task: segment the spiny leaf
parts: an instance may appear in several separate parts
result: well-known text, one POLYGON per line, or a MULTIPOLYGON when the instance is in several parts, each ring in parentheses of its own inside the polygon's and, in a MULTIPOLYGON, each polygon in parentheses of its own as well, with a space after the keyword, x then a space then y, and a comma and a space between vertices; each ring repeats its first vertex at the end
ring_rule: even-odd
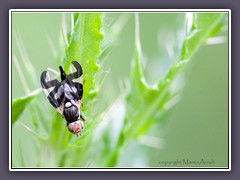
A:
POLYGON ((33 99, 41 92, 41 89, 38 89, 34 91, 30 94, 26 96, 18 98, 14 100, 13 99, 12 106, 12 124, 13 124, 17 121, 19 117, 22 113, 26 107, 31 101, 33 99))
POLYGON ((58 159, 62 166, 83 166, 86 158, 90 155, 83 150, 89 148, 92 140, 91 132, 97 124, 96 119, 91 119, 95 117, 93 113, 89 108, 93 102, 98 93, 97 85, 96 80, 100 71, 100 65, 98 64, 98 60, 101 53, 101 46, 103 35, 101 32, 102 20, 102 15, 99 13, 75 13, 71 17, 71 21, 73 25, 72 28, 68 32, 68 45, 66 49, 65 63, 64 69, 67 71, 72 61, 74 60, 78 61, 81 65, 83 70, 84 86, 83 103, 84 104, 81 108, 81 112, 86 116, 89 121, 85 123, 85 127, 83 132, 83 136, 78 138, 67 131, 65 124, 59 122, 59 116, 57 115, 53 122, 52 134, 50 138, 51 143, 54 144, 54 148, 57 153, 59 148, 60 149, 65 152, 71 152, 68 158, 64 158, 65 154, 60 152, 58 159), (76 155, 79 158, 76 162, 76 155), (63 141, 58 141, 59 137, 63 141))
MULTIPOLYGON (((89 115, 91 111, 88 111, 89 107, 91 106, 92 102, 98 93, 97 84, 96 83, 96 79, 99 74, 100 67, 98 63, 98 59, 101 53, 101 45, 103 38, 103 33, 101 32, 102 20, 102 13, 74 13, 74 26, 72 32, 70 37, 69 35, 69 45, 66 49, 66 62, 65 69, 69 69, 68 68, 72 60, 77 60, 81 64, 83 69, 84 85, 83 104, 85 105, 81 108, 83 111, 83 113, 89 115)), ((88 130, 92 128, 92 122, 87 122, 88 130)))
MULTIPOLYGON (((89 121, 86 124, 83 132, 83 136, 78 138, 69 132, 66 127, 66 123, 62 117, 54 111, 49 103, 50 112, 46 114, 46 110, 36 107, 41 107, 40 103, 36 101, 36 104, 31 104, 34 111, 39 112, 41 110, 40 115, 32 113, 32 115, 36 129, 41 131, 47 129, 40 135, 44 134, 44 141, 40 141, 39 156, 40 160, 38 166, 42 167, 47 165, 52 167, 52 164, 49 160, 49 156, 46 156, 46 151, 41 151, 43 146, 48 148, 49 152, 52 152, 51 157, 58 166, 70 167, 77 166, 85 166, 85 160, 90 156, 87 150, 91 149, 92 136, 91 132, 97 124, 100 119, 89 107, 92 104, 98 93, 97 87, 99 87, 96 79, 99 78, 100 70, 100 61, 98 65, 99 58, 101 54, 101 46, 103 35, 101 32, 102 20, 102 13, 75 13, 71 15, 71 23, 64 23, 65 25, 62 31, 65 41, 64 46, 62 46, 65 57, 63 59, 60 53, 59 56, 59 65, 63 65, 67 73, 68 68, 73 60, 79 61, 83 69, 84 83, 84 90, 83 101, 84 105, 81 109, 81 113, 87 117, 89 121), (45 128, 39 123, 50 127, 45 128), (41 114, 45 114, 45 116, 41 118, 41 114), (48 122, 44 124, 45 119, 48 122)), ((35 97, 33 93, 31 95, 18 99, 13 102, 13 124, 24 110, 29 102, 35 97)), ((47 99, 45 99, 45 103, 47 103, 47 99)), ((35 138, 39 140, 41 138, 35 138)))
POLYGON ((101 33, 102 17, 101 13, 81 13, 74 15, 74 28, 70 37, 69 38, 69 45, 66 50, 66 64, 65 69, 67 70, 70 65, 71 61, 76 60, 81 64, 83 69, 84 75, 84 91, 83 100, 86 105, 97 95, 98 91, 96 87, 95 80, 96 76, 99 71, 100 67, 97 62, 100 54, 101 44, 103 38, 103 34, 101 33))
MULTIPOLYGON (((190 59, 196 52, 206 41, 210 37, 218 32, 224 25, 223 21, 225 20, 227 14, 221 13, 194 13, 193 16, 192 28, 191 26, 189 33, 187 31, 180 55, 180 57, 177 61, 169 70, 165 77, 160 81, 158 83, 156 88, 151 87, 145 82, 145 78, 142 67, 141 63, 142 57, 141 55, 140 36, 136 34, 136 46, 135 48, 136 50, 134 62, 134 66, 132 67, 131 80, 131 88, 127 96, 127 109, 123 128, 117 144, 114 150, 114 152, 110 157, 108 166, 115 166, 117 162, 117 159, 121 153, 126 147, 131 140, 136 139, 140 135, 144 134, 151 126, 155 121, 160 121, 162 116, 167 111, 164 106, 173 95, 170 93, 169 88, 173 81, 176 77, 188 63, 190 59)), ((139 35, 138 18, 136 18, 136 29, 135 33, 139 35)))
POLYGON ((226 19, 227 13, 194 13, 193 16, 193 22, 192 27, 189 32, 188 31, 184 41, 183 48, 182 50, 180 59, 183 60, 190 59, 195 52, 204 44, 209 37, 213 36, 221 30, 222 28, 226 23, 226 19))

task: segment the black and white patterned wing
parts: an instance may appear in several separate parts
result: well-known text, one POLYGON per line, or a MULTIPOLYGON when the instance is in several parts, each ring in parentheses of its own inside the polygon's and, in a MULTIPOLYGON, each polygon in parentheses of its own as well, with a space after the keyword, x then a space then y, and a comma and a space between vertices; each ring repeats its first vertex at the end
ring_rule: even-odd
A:
POLYGON ((64 88, 62 84, 57 80, 57 78, 49 74, 51 73, 47 71, 43 71, 41 75, 40 81, 41 83, 42 88, 48 99, 51 105, 62 115, 63 113, 62 103, 64 96, 64 88))
POLYGON ((72 63, 69 69, 69 74, 67 76, 72 83, 73 84, 70 84, 71 87, 74 93, 75 91, 77 94, 77 100, 81 100, 82 99, 83 91, 83 71, 81 65, 76 61, 72 61, 72 63))

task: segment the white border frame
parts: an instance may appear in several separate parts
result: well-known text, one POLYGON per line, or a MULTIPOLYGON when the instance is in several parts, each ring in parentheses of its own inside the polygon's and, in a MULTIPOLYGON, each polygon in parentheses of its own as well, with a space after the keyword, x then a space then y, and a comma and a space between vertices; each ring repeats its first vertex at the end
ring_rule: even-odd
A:
POLYGON ((10 9, 9 12, 9 171, 231 171, 231 10, 229 9, 10 9), (108 168, 104 167, 104 169, 96 168, 98 167, 92 168, 78 168, 68 167, 71 169, 63 168, 38 168, 34 167, 24 168, 11 168, 12 160, 12 138, 11 133, 12 135, 11 121, 12 123, 11 116, 12 97, 11 90, 12 92, 11 86, 12 74, 11 70, 12 64, 12 36, 11 32, 12 28, 12 21, 11 23, 12 15, 13 10, 15 14, 16 13, 22 13, 20 12, 29 13, 37 13, 46 12, 53 13, 70 12, 68 13, 75 12, 90 12, 88 13, 97 12, 109 12, 113 13, 126 12, 157 13, 172 12, 213 12, 228 12, 229 18, 228 45, 228 64, 229 68, 228 69, 228 87, 229 85, 228 94, 229 94, 228 98, 229 102, 228 107, 229 107, 228 112, 228 123, 229 127, 228 132, 229 132, 228 136, 229 146, 228 150, 229 168, 227 169, 218 169, 221 168, 227 168, 225 167, 198 167, 194 168, 176 167, 171 167, 163 168, 165 167, 153 168, 150 167, 148 168, 122 167, 114 168, 108 168), (130 168, 132 169, 125 169, 130 168))

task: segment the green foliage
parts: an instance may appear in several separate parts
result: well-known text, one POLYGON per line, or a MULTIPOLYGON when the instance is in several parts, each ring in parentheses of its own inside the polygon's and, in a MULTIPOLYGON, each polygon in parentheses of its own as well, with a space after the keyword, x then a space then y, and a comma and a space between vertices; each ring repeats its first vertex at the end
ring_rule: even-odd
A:
POLYGON ((134 64, 131 75, 130 82, 131 87, 126 98, 127 105, 123 128, 119 137, 118 142, 109 160, 109 166, 115 166, 120 155, 131 141, 138 138, 139 136, 144 134, 155 122, 160 122, 163 115, 168 109, 164 106, 177 94, 171 94, 170 87, 174 80, 197 50, 206 42, 209 37, 212 37, 221 30, 224 24, 223 22, 226 18, 226 14, 218 13, 193 13, 189 18, 193 18, 191 29, 186 35, 182 47, 181 55, 174 65, 169 70, 169 71, 163 79, 158 82, 158 86, 155 88, 149 86, 146 82, 141 61, 142 57, 141 47, 140 42, 138 18, 136 18, 136 40, 134 64))
MULTIPOLYGON (((101 42, 103 38, 103 34, 101 33, 102 15, 99 13, 88 14, 86 13, 81 13, 79 14, 74 14, 74 25, 70 32, 68 39, 69 45, 66 47, 65 68, 67 70, 72 60, 76 60, 82 65, 84 76, 84 88, 83 101, 84 105, 81 109, 81 112, 86 115, 87 119, 91 117, 92 119, 94 115, 91 111, 91 105, 96 97, 98 93, 96 79, 99 74, 100 66, 97 62, 100 54, 101 42)), ((87 150, 91 143, 91 132, 95 126, 93 119, 89 120, 86 124, 83 134, 83 137, 79 138, 75 137, 67 131, 65 125, 59 124, 58 117, 55 118, 53 127, 54 127, 53 131, 51 134, 51 144, 55 144, 54 147, 57 153, 61 148, 61 151, 57 154, 60 154, 58 162, 63 166, 77 166, 81 165, 84 166, 85 159, 87 156, 87 152, 83 153, 86 148, 87 150), (59 138, 62 139, 62 142, 56 144, 55 143, 59 138), (75 161, 76 157, 78 157, 78 161, 75 161), (66 160, 66 153, 68 154, 66 160), (69 157, 69 153, 71 154, 69 157), (82 154, 83 156, 79 156, 82 154), (61 132, 64 131, 65 133, 61 132)))
MULTIPOLYGON (((12 124, 17 124, 19 118, 24 109, 30 108, 32 113, 31 115, 32 123, 31 128, 25 125, 23 126, 33 134, 38 148, 37 167, 69 167, 104 166, 113 167, 117 166, 122 154, 131 142, 136 140, 142 135, 144 135, 154 124, 163 122, 163 115, 167 114, 176 103, 172 100, 180 93, 171 91, 171 87, 176 79, 177 76, 182 73, 184 68, 189 62, 198 49, 204 45, 208 39, 218 34, 226 24, 226 18, 227 14, 219 13, 193 13, 188 15, 183 43, 177 53, 178 57, 168 70, 165 76, 157 82, 155 86, 150 86, 147 82, 142 63, 143 59, 140 36, 140 27, 137 13, 135 16, 135 48, 134 59, 129 80, 130 84, 126 92, 123 93, 120 103, 117 101, 108 107, 100 98, 99 93, 104 78, 101 77, 104 61, 107 55, 113 48, 114 43, 118 40, 119 33, 124 23, 118 26, 114 26, 104 37, 102 31, 103 27, 103 15, 100 13, 75 13, 67 16, 70 20, 66 28, 68 31, 64 33, 65 45, 63 49, 65 50, 65 56, 57 59, 67 72, 72 61, 76 60, 82 65, 84 76, 84 85, 83 106, 80 111, 88 118, 83 131, 83 136, 79 138, 75 137, 67 130, 65 122, 62 118, 48 103, 46 97, 41 105, 41 101, 44 97, 39 95, 39 91, 35 91, 29 95, 23 98, 18 98, 12 102, 12 124), (122 126, 119 126, 119 132, 115 132, 111 134, 111 130, 110 122, 111 118, 114 119, 112 123, 118 123, 122 122, 122 126), (108 115, 115 105, 115 110, 123 106, 125 111, 120 118, 117 110, 113 118, 108 115), (101 122, 108 128, 104 128, 98 127, 101 122), (31 107, 27 106, 29 103, 31 107)), ((24 160, 24 155, 21 149, 21 166, 28 166, 24 160)), ((33 75, 33 79, 39 78, 33 75)))
MULTIPOLYGON (((99 74, 100 66, 97 61, 100 55, 101 42, 103 38, 103 34, 101 33, 102 15, 99 13, 93 13, 89 14, 85 13, 74 14, 74 19, 71 30, 66 34, 67 40, 65 50, 66 54, 62 65, 68 70, 70 64, 73 60, 77 60, 82 66, 84 73, 84 91, 83 100, 85 106, 80 109, 88 117, 94 117, 94 114, 91 112, 90 107, 98 93, 96 79, 99 74)), ((42 117, 45 110, 40 105, 35 103, 33 109, 37 110, 37 113, 33 111, 32 117, 32 121, 34 125, 34 130, 25 125, 23 126, 30 132, 35 135, 41 145, 48 148, 50 152, 53 152, 53 164, 49 163, 48 166, 84 166, 84 157, 86 157, 86 153, 82 158, 79 154, 85 154, 81 152, 89 146, 91 142, 91 138, 89 137, 96 124, 95 124, 90 121, 86 123, 86 130, 83 137, 79 138, 76 137, 67 130, 66 125, 60 114, 54 111, 52 107, 48 104, 51 109, 51 113, 46 117, 42 117), (78 161, 75 161, 76 157, 79 157, 78 161)), ((14 114, 13 120, 15 123, 21 112, 27 107, 25 107, 38 93, 34 93, 24 98, 18 99, 14 101, 12 106, 14 114)), ((43 156, 43 158, 38 162, 38 166, 45 166, 48 157, 43 156)), ((40 156, 46 152, 39 149, 40 156)), ((45 103, 48 103, 46 97, 45 98, 45 103)))
POLYGON ((12 103, 12 124, 14 124, 18 119, 23 112, 26 108, 26 107, 30 102, 33 99, 42 91, 39 90, 37 90, 35 91, 30 94, 26 96, 15 99, 12 103))
POLYGON ((225 19, 227 14, 221 13, 199 13, 197 14, 193 14, 193 21, 192 26, 191 26, 189 31, 186 32, 186 35, 181 54, 180 60, 186 60, 191 58, 193 54, 195 54, 198 49, 205 43, 208 38, 213 37, 224 27, 226 22, 225 19))
POLYGON ((102 25, 102 15, 98 13, 94 13, 90 14, 86 13, 82 13, 80 14, 75 14, 74 18, 74 29, 70 32, 71 34, 68 39, 69 44, 66 50, 66 56, 65 60, 66 64, 65 68, 67 71, 72 61, 72 60, 76 60, 80 62, 84 71, 84 79, 86 80, 84 84, 84 93, 83 97, 84 97, 83 101, 84 101, 86 105, 97 95, 98 91, 95 82, 96 74, 100 71, 100 67, 97 61, 100 54, 101 42, 103 38, 103 35, 100 30, 102 25))

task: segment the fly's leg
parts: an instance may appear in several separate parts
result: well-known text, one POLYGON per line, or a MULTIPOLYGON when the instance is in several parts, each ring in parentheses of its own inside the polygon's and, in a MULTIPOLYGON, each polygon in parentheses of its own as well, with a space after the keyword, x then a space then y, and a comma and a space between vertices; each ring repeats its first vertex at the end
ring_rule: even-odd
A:
POLYGON ((86 122, 86 118, 82 115, 80 115, 80 118, 85 122, 86 122))

